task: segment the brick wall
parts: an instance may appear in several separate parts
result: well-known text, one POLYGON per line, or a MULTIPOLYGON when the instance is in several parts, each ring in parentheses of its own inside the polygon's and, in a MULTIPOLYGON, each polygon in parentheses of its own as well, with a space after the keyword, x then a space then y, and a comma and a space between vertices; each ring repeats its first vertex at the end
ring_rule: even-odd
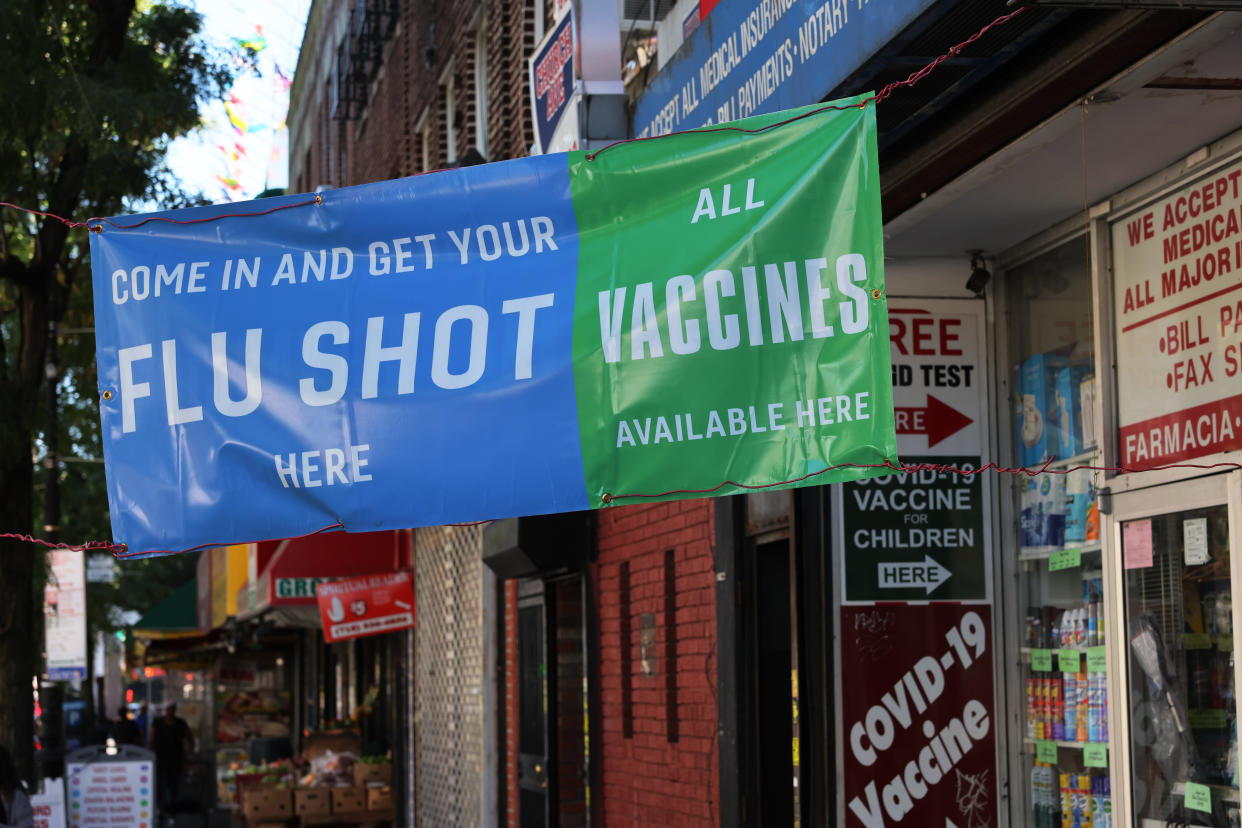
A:
POLYGON ((519 686, 517 632, 518 626, 518 605, 517 580, 509 579, 504 582, 503 589, 504 637, 504 700, 505 714, 504 741, 505 811, 509 828, 519 828, 519 799, 518 754, 519 742, 518 719, 518 698, 519 686))
POLYGON ((593 569, 599 620, 600 749, 598 783, 604 825, 712 826, 718 824, 715 588, 713 558, 713 500, 689 501, 607 509, 599 512, 599 558, 593 569))
POLYGON ((319 186, 341 187, 400 177, 443 168, 475 146, 490 161, 526 156, 533 139, 525 62, 534 49, 535 16, 533 0, 488 0, 433 4, 399 3, 399 24, 385 40, 366 86, 365 102, 357 105, 348 121, 331 117, 334 57, 348 28, 353 0, 316 0, 311 10, 290 102, 290 183, 296 191, 310 191, 319 186), (486 146, 478 147, 479 99, 475 90, 482 87, 486 104, 486 146), (429 157, 424 158, 420 125, 429 129, 429 157), (449 89, 453 95, 455 117, 447 118, 449 89), (448 128, 455 130, 455 152, 449 153, 448 128), (480 40, 487 54, 478 55, 480 40))

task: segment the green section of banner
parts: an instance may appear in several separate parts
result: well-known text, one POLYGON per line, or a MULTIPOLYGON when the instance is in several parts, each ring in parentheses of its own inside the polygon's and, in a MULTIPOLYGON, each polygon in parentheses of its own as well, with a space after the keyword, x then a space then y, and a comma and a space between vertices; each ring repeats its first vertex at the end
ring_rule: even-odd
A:
MULTIPOLYGON (((592 506, 731 493, 774 483, 776 489, 882 475, 887 470, 828 466, 896 462, 874 106, 823 112, 758 133, 707 130, 616 146, 594 157, 571 152, 568 164, 580 238, 573 353, 585 479, 592 506)), ((749 130, 787 120, 815 106, 734 123, 749 130)))

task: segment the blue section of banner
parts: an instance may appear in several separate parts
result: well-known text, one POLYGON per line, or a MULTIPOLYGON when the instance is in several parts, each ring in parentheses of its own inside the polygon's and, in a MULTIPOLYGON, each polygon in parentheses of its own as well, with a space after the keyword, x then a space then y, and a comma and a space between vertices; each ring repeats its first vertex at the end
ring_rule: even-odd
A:
MULTIPOLYGON (((553 155, 325 192, 323 202, 272 213, 186 225, 155 222, 91 235, 103 432, 114 540, 137 552, 292 536, 340 523, 350 532, 429 525, 587 508, 570 359, 578 244, 565 155, 553 155)), ((308 200, 304 195, 170 213, 178 221, 266 209, 308 200)))
POLYGON ((632 134, 641 138, 770 113, 820 101, 931 5, 930 0, 722 0, 662 69, 636 103, 632 134))

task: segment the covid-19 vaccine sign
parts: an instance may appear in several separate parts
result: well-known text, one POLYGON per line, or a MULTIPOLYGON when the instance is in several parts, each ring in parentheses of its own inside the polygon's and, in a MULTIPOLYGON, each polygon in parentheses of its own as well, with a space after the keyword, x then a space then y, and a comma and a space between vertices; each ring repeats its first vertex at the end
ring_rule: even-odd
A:
MULTIPOLYGON (((984 507, 994 482, 989 476, 934 470, 918 470, 841 486, 841 559, 844 602, 953 600, 982 601, 990 598, 989 510, 984 507)), ((899 455, 905 466, 938 465, 966 472, 981 467, 987 438, 984 314, 982 301, 931 301, 905 302, 890 300, 890 332, 894 409, 899 455)))

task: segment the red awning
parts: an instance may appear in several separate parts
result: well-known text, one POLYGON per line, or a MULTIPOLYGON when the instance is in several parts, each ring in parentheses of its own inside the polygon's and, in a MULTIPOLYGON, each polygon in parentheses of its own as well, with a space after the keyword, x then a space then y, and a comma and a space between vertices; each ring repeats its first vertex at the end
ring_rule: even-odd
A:
POLYGON ((253 612, 284 606, 309 606, 317 608, 317 585, 322 581, 367 574, 394 571, 411 566, 411 533, 408 529, 367 533, 323 533, 300 538, 259 544, 258 561, 262 567, 269 550, 270 556, 257 580, 253 612))

